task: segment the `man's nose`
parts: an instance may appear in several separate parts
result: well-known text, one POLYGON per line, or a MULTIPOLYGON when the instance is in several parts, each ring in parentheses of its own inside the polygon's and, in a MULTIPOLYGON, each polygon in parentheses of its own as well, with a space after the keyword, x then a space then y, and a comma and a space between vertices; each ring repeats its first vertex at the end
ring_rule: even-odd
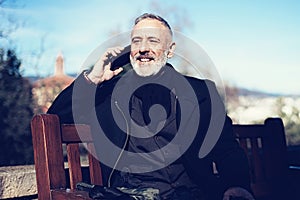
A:
POLYGON ((140 52, 148 52, 150 49, 150 47, 147 41, 143 41, 140 46, 139 49, 140 52))

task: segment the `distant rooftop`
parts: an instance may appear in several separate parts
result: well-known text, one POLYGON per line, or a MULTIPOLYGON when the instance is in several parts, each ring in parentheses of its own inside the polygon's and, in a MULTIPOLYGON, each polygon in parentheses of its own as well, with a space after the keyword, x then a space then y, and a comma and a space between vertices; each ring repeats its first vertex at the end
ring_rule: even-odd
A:
POLYGON ((58 84, 63 85, 67 85, 71 84, 75 77, 66 75, 64 72, 64 58, 62 52, 59 52, 56 58, 56 60, 54 68, 54 73, 52 76, 44 78, 36 77, 28 77, 29 80, 33 83, 33 87, 47 86, 52 87, 56 86, 58 84))

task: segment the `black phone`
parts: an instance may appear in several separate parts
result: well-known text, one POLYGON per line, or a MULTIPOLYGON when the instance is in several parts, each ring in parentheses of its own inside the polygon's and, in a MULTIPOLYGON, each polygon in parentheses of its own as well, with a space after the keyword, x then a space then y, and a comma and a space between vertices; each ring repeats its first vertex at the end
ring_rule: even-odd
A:
POLYGON ((118 68, 126 65, 130 63, 130 56, 131 46, 129 45, 125 47, 120 54, 113 59, 111 66, 111 70, 114 70, 118 68))

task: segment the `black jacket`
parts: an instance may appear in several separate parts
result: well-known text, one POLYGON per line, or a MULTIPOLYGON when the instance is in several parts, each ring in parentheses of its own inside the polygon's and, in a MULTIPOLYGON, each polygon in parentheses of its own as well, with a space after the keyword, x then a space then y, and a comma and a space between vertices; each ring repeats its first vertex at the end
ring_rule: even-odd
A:
MULTIPOLYGON (((192 137, 189 127, 197 125, 196 135, 191 144, 187 149, 183 149, 181 158, 188 174, 192 180, 209 193, 221 195, 224 191, 230 187, 237 186, 242 187, 250 191, 250 186, 249 171, 247 159, 235 138, 232 128, 232 120, 226 115, 224 106, 215 86, 213 82, 184 76, 184 78, 193 91, 182 95, 181 97, 188 105, 188 117, 179 120, 184 129, 187 138, 192 137), (216 164, 218 172, 218 176, 212 174, 212 162, 216 164), (205 150, 210 150, 209 145, 215 141, 216 142, 211 151, 205 153, 205 150), (192 99, 194 94, 197 99, 192 99), (197 117, 196 111, 200 111, 197 117), (200 148, 202 154, 199 156, 200 148)), ((136 73, 132 73, 129 77, 123 79, 118 76, 97 86, 88 83, 82 74, 67 88, 61 92, 49 109, 47 113, 58 114, 62 123, 85 123, 90 124, 94 132, 103 132, 110 141, 121 149, 126 147, 127 136, 125 132, 121 127, 126 127, 126 113, 124 113, 128 107, 125 96, 129 95, 125 93, 135 89, 130 87, 130 83, 131 77, 136 73)), ((98 152, 106 152, 99 155, 100 159, 109 159, 111 163, 102 163, 102 172, 105 185, 109 185, 109 182, 116 182, 119 171, 107 166, 116 166, 115 162, 122 162, 122 158, 119 157, 120 152, 115 151, 103 143, 97 147, 98 152)), ((163 69, 171 74, 163 77, 163 84, 167 83, 171 90, 179 86, 178 92, 186 90, 182 85, 178 86, 178 79, 183 76, 177 73, 168 63, 163 69)), ((141 84, 146 78, 135 78, 136 83, 141 84)), ((151 83, 157 80, 146 80, 151 83)), ((99 134, 92 135, 97 138, 99 134)), ((181 115, 186 111, 181 111, 181 115)), ((104 138, 98 138, 100 141, 104 138)))

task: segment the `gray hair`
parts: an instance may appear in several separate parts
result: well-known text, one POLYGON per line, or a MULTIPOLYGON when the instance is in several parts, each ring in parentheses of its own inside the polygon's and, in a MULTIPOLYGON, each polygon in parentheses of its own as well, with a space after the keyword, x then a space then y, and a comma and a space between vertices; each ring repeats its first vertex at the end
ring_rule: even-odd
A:
POLYGON ((172 36, 173 34, 172 30, 171 28, 167 21, 161 17, 157 15, 149 13, 145 13, 135 19, 135 25, 139 23, 141 21, 145 19, 154 19, 160 22, 167 28, 168 28, 172 36))

